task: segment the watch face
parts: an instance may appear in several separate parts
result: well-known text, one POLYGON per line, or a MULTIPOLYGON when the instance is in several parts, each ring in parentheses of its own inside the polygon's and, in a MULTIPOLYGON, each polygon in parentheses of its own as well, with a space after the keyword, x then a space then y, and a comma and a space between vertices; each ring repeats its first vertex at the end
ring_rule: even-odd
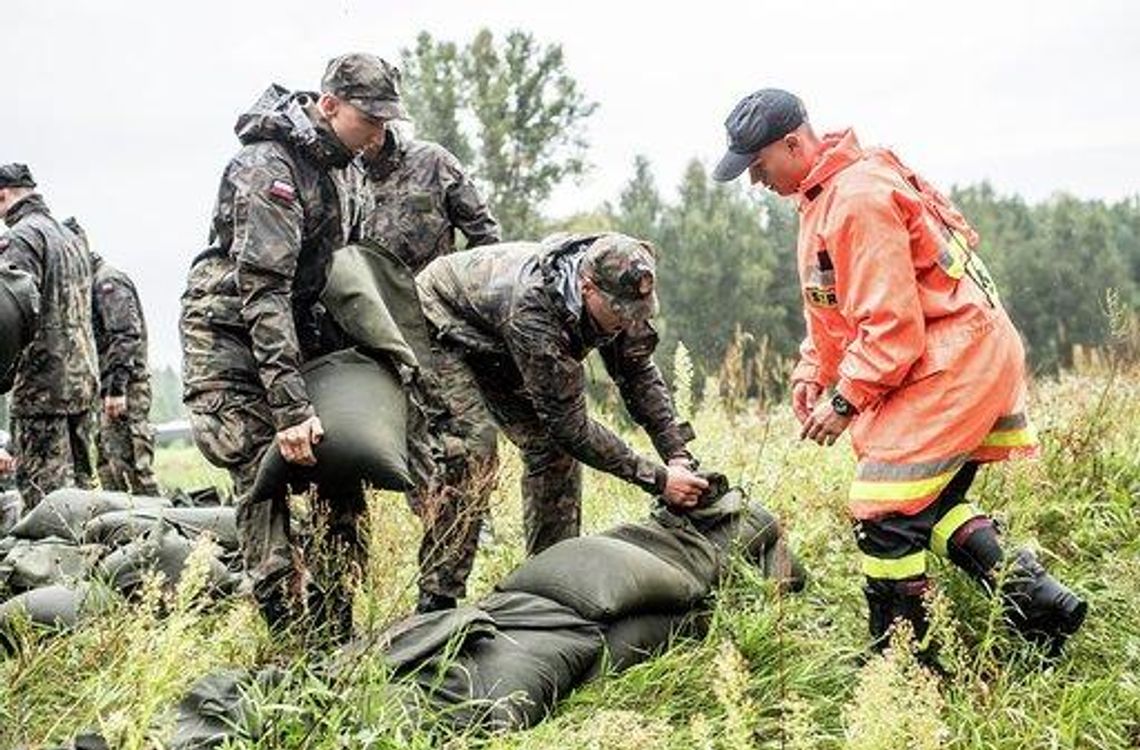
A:
POLYGON ((842 396, 837 394, 832 397, 832 405, 835 412, 841 416, 849 416, 853 410, 852 405, 842 396))

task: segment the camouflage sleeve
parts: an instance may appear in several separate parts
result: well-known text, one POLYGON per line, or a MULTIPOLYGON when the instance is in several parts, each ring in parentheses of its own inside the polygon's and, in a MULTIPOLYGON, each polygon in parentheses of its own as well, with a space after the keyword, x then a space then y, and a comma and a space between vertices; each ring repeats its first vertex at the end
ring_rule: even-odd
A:
POLYGON ((646 323, 619 337, 614 343, 600 347, 599 351, 608 372, 618 387, 628 410, 634 421, 645 429, 662 459, 666 461, 675 457, 693 458, 685 445, 695 437, 690 423, 679 421, 668 389, 652 357, 658 341, 657 333, 650 324, 646 323))
POLYGON ((451 181, 445 192, 446 211, 449 221, 465 235, 468 248, 502 242, 501 226, 491 213, 486 201, 470 179, 456 163, 450 165, 451 181))
POLYGON ((137 298, 129 287, 120 281, 106 280, 98 284, 93 293, 94 311, 99 317, 109 340, 105 351, 100 353, 102 358, 100 370, 104 373, 101 389, 102 395, 124 396, 131 375, 140 365, 144 365, 143 321, 137 298))
POLYGON ((296 425, 315 414, 300 372, 301 356, 291 305, 291 291, 302 240, 303 210, 289 165, 280 159, 268 159, 254 164, 241 166, 230 175, 235 185, 234 206, 234 236, 231 252, 236 262, 236 278, 242 305, 242 316, 249 329, 254 357, 278 429, 296 425))
POLYGON ((537 315, 520 315, 511 321, 505 337, 512 356, 522 376, 524 387, 549 435, 568 453, 576 459, 594 468, 614 475, 655 494, 663 490, 666 476, 664 466, 634 452, 622 439, 588 415, 585 393, 585 378, 582 365, 570 355, 563 331, 557 322, 537 315))
POLYGON ((0 236, 0 261, 13 266, 31 275, 36 283, 37 289, 41 288, 44 268, 42 255, 24 238, 19 236, 12 232, 0 236))

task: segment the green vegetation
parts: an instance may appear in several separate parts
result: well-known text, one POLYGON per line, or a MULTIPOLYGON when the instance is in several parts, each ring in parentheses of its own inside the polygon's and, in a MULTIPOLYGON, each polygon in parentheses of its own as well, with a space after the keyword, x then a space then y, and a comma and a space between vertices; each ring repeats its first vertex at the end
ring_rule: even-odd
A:
MULTIPOLYGON (((257 695, 259 718, 271 732, 259 747, 370 748, 703 748, 772 747, 805 748, 1128 748, 1140 743, 1140 431, 1140 373, 1105 370, 1039 382, 1031 404, 1046 447, 1043 459, 988 468, 973 494, 1001 519, 1011 542, 1035 544, 1052 571, 1091 601, 1091 616, 1063 659, 1054 666, 1000 628, 1000 612, 956 572, 944 566, 934 610, 948 676, 938 678, 918 669, 906 652, 860 665, 865 643, 864 607, 856 557, 843 505, 852 459, 845 445, 828 450, 797 441, 789 409, 731 414, 710 398, 695 416, 698 452, 706 466, 720 468, 784 518, 792 543, 810 567, 812 580, 804 594, 781 597, 751 569, 738 564, 719 596, 706 640, 680 643, 667 655, 580 689, 548 721, 531 731, 489 738, 437 736, 409 725, 375 655, 366 655, 342 678, 317 678, 301 643, 271 641, 250 603, 238 599, 211 605, 194 596, 195 576, 164 603, 156 589, 67 635, 27 634, 17 655, 0 661, 0 746, 45 747, 85 728, 101 729, 120 748, 154 747, 169 730, 169 708, 197 677, 222 666, 288 665, 288 689, 257 695)), ((378 630, 412 609, 419 526, 398 494, 376 493, 370 508, 371 567, 356 599, 357 630, 378 630)), ((516 452, 504 447, 505 467, 494 502, 494 540, 481 550, 472 582, 475 597, 485 592, 522 558, 516 452)), ((596 472, 587 472, 585 524, 592 531, 644 514, 648 499, 637 490, 596 472)), ((214 476, 185 448, 160 453, 159 473, 164 482, 192 486, 214 476)), ((630 436, 644 451, 650 448, 641 435, 630 436)))

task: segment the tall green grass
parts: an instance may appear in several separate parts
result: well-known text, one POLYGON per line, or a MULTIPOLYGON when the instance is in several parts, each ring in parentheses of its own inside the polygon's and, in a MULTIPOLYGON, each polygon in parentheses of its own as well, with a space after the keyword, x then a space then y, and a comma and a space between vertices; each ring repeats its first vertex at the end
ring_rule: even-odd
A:
MULTIPOLYGON (((1092 608, 1084 628, 1056 664, 1003 629, 999 610, 953 568, 936 567, 935 626, 947 675, 934 676, 919 667, 904 647, 888 658, 866 659, 865 604, 843 498, 854 460, 846 443, 827 449, 798 441, 789 409, 729 415, 710 405, 692 416, 700 438, 693 446, 707 468, 722 470, 783 518, 791 543, 809 566, 811 581, 803 594, 783 596, 744 564, 734 567, 718 598, 706 639, 683 642, 659 658, 587 685, 572 695, 547 722, 529 731, 489 737, 443 734, 412 722, 375 653, 363 655, 350 670, 331 676, 314 668, 319 656, 305 653, 300 642, 272 640, 247 601, 208 604, 189 575, 175 593, 163 594, 154 584, 141 602, 125 603, 63 636, 26 632, 17 655, 0 661, 0 747, 47 747, 89 727, 104 732, 118 748, 161 747, 172 705, 196 678, 220 667, 278 664, 286 676, 282 687, 256 694, 257 714, 268 731, 262 747, 365 748, 740 748, 1140 748, 1140 373, 1111 371, 1041 383, 1030 406, 1046 447, 1041 460, 986 468, 972 495, 1000 519, 1010 543, 1034 545, 1051 571, 1086 597, 1092 608)), ((377 631, 411 610, 414 599, 419 525, 398 494, 374 493, 369 510, 370 562, 354 604, 358 631, 377 631)), ((504 444, 504 468, 493 501, 493 537, 481 549, 469 588, 479 597, 522 559, 517 456, 504 444)), ((588 470, 583 515, 586 532, 645 515, 649 499, 621 482, 588 470)), ((181 454, 159 456, 160 479, 190 487, 214 476, 181 454)), ((629 435, 643 452, 651 449, 643 435, 629 435)))

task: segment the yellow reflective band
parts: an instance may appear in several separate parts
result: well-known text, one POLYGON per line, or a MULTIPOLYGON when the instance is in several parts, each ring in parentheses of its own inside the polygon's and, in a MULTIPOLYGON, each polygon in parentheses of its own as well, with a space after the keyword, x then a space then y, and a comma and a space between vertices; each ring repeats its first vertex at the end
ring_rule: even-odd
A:
POLYGON ((900 580, 917 576, 924 574, 926 570, 926 552, 917 552, 895 559, 877 558, 864 554, 862 558, 862 571, 864 575, 870 578, 893 580, 900 580))
POLYGON ((953 507, 934 526, 931 533, 931 550, 942 557, 948 557, 948 541, 955 531, 972 518, 982 515, 981 511, 974 505, 967 503, 963 503, 953 507))
POLYGON ((1026 428, 1006 431, 996 431, 989 433, 982 443, 983 447, 1018 447, 1036 445, 1038 441, 1037 431, 1033 425, 1028 425, 1026 428))
POLYGON ((853 501, 902 501, 927 497, 937 494, 950 482, 957 470, 955 469, 926 479, 907 481, 872 481, 856 480, 852 482, 849 493, 849 499, 853 501))

